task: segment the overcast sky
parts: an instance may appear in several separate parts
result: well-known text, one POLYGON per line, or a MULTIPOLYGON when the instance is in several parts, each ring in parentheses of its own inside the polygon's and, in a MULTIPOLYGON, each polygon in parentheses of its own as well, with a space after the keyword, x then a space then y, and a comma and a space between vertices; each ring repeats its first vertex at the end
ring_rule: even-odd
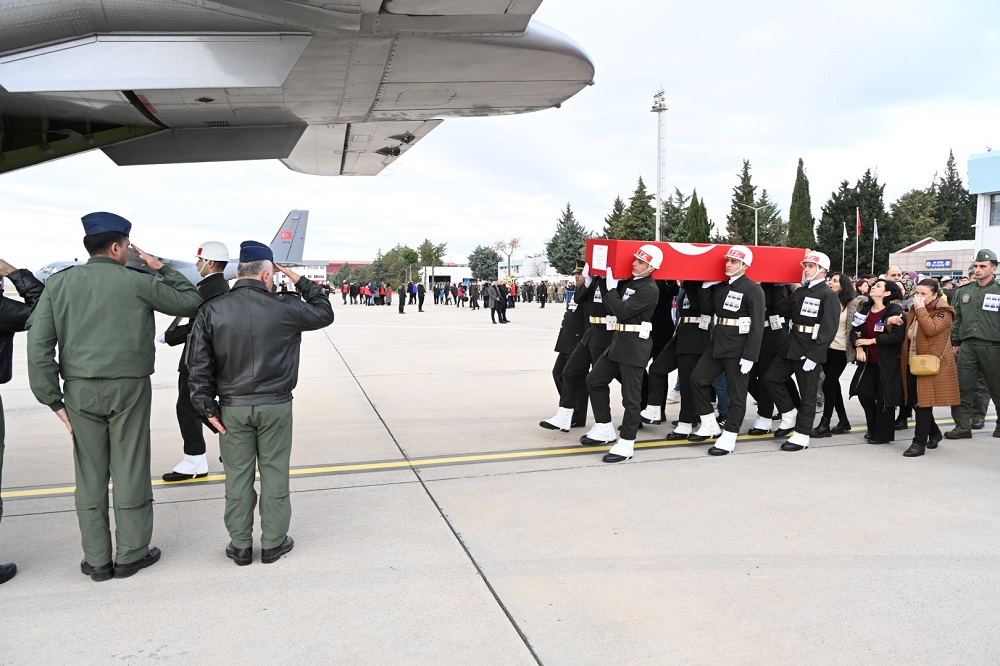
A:
POLYGON ((599 231, 616 195, 627 201, 641 175, 652 193, 656 178, 656 117, 650 110, 654 93, 663 85, 667 99, 664 191, 697 189, 716 225, 723 225, 743 158, 751 161, 753 183, 768 190, 786 218, 798 157, 804 158, 815 216, 842 179, 853 183, 870 167, 886 185, 886 205, 911 188, 928 186, 953 149, 965 182, 967 157, 1000 143, 1000 4, 995 0, 840 0, 833 2, 762 0, 757 2, 544 0, 536 18, 573 38, 593 57, 596 82, 558 109, 511 117, 447 120, 377 178, 330 178, 295 174, 277 161, 117 168, 100 150, 0 176, 1 257, 34 270, 51 261, 83 256, 80 216, 95 209, 117 212, 133 221, 132 241, 161 256, 185 258, 204 240, 219 240, 234 248, 248 237, 268 242, 290 208, 311 210, 305 257, 321 259, 367 259, 400 243, 415 247, 425 238, 448 245, 447 260, 463 263, 474 246, 520 236, 524 252, 540 253, 567 201, 585 227, 599 231))

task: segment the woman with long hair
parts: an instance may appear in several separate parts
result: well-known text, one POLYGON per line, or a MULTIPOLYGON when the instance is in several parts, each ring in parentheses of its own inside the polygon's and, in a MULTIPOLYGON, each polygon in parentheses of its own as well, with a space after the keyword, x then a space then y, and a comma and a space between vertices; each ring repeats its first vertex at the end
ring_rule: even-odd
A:
POLYGON ((905 331, 903 326, 890 324, 886 320, 903 314, 902 308, 897 302, 903 296, 899 285, 883 278, 875 281, 871 286, 867 302, 860 307, 854 317, 850 344, 856 348, 858 368, 851 385, 851 395, 857 395, 865 412, 868 432, 864 437, 872 444, 885 444, 894 440, 895 409, 904 403, 899 357, 905 331))
POLYGON ((950 341, 951 328, 956 311, 942 298, 940 285, 936 279, 930 278, 916 283, 912 307, 907 316, 901 356, 901 371, 906 380, 903 385, 905 404, 913 407, 915 416, 915 431, 911 446, 902 454, 907 457, 923 456, 926 448, 933 449, 937 447, 943 435, 933 416, 933 406, 953 406, 961 403, 956 364, 950 341), (939 359, 940 369, 937 375, 914 376, 910 371, 909 359, 917 355, 932 355, 939 359))
POLYGON ((846 412, 840 379, 848 363, 853 363, 856 358, 855 348, 851 345, 849 340, 855 314, 859 304, 855 296, 853 286, 849 278, 842 273, 836 272, 827 277, 827 285, 837 294, 841 307, 838 331, 827 353, 823 368, 825 376, 822 388, 824 396, 823 414, 819 423, 811 432, 811 436, 820 438, 848 432, 852 429, 846 412), (838 413, 838 424, 831 429, 830 425, 834 410, 838 413))

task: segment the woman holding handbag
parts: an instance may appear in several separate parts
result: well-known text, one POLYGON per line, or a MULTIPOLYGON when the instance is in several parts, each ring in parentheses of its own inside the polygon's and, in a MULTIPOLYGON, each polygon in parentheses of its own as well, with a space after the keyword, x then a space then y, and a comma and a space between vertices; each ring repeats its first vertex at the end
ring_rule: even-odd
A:
POLYGON ((901 299, 902 293, 898 284, 891 280, 879 279, 873 283, 870 289, 867 302, 859 308, 852 323, 851 343, 856 349, 858 368, 851 385, 851 395, 857 395, 866 415, 868 431, 865 437, 871 444, 884 444, 893 441, 894 435, 895 409, 904 403, 902 380, 899 357, 905 331, 903 326, 890 324, 886 320, 903 314, 902 308, 896 301, 901 299))
POLYGON ((907 457, 923 456, 926 448, 935 449, 942 439, 942 432, 934 420, 933 406, 952 406, 960 403, 960 392, 954 355, 951 351, 950 333, 956 311, 941 297, 941 287, 935 278, 921 280, 916 286, 912 307, 907 316, 901 358, 901 370, 906 380, 903 386, 905 403, 915 409, 915 431, 911 446, 902 454, 907 457))

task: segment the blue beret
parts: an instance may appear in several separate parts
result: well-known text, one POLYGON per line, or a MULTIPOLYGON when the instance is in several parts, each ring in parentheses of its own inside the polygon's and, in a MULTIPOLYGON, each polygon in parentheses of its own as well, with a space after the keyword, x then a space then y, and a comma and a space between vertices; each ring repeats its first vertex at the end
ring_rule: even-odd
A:
POLYGON ((270 247, 259 242, 255 241, 243 241, 240 246, 239 263, 247 263, 264 260, 273 261, 273 253, 270 247))
POLYGON ((107 232, 118 232, 128 236, 131 230, 131 223, 124 218, 115 214, 106 212, 93 212, 82 217, 82 221, 85 231, 85 235, 89 236, 107 232))

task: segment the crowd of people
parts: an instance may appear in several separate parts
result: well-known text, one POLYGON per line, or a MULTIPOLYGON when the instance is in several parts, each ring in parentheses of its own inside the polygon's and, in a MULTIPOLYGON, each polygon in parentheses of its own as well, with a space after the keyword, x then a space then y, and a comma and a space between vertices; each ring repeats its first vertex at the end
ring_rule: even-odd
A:
MULTIPOLYGON (((636 254, 630 279, 593 275, 581 261, 576 272, 577 286, 559 332, 553 376, 560 399, 556 415, 539 423, 545 429, 565 431, 585 425, 588 401, 597 423, 580 439, 582 445, 611 447, 604 461, 617 463, 632 456, 637 428, 663 424, 667 403, 679 403, 679 414, 666 440, 713 441, 707 453, 718 456, 734 452, 750 396, 756 403, 756 417, 746 434, 783 439, 782 451, 802 451, 811 441, 852 431, 844 400, 856 397, 865 414, 865 439, 872 444, 889 444, 913 422, 913 437, 903 456, 916 457, 938 447, 943 439, 971 439, 973 430, 983 428, 989 402, 1000 400, 1000 286, 996 281, 997 256, 983 248, 962 279, 926 277, 891 266, 884 274, 851 277, 831 270, 828 255, 808 251, 802 261, 802 282, 795 284, 758 283, 745 276, 754 259, 751 248, 733 245, 727 253, 724 282, 652 280, 663 254, 655 245, 644 245, 636 254), (611 422, 608 384, 618 378, 625 412, 619 429, 611 422), (935 422, 934 407, 949 407, 955 426, 945 433, 935 422), (846 398, 841 377, 853 366, 846 398), (674 391, 668 390, 668 375, 677 371, 674 391)), ((992 434, 1000 438, 1000 424, 992 434)))

